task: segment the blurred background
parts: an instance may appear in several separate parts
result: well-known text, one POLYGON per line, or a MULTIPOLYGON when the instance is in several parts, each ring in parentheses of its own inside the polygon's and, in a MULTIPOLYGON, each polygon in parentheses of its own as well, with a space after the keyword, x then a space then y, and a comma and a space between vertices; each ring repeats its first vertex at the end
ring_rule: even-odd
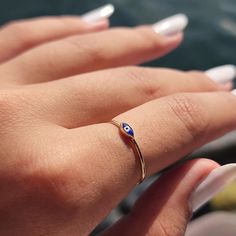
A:
MULTIPOLYGON (((110 0, 109 2, 100 0, 21 0, 1 0, 0 17, 0 25, 9 21, 23 18, 27 18, 46 15, 57 15, 72 14, 79 15, 108 3, 114 4, 116 10, 111 19, 111 26, 133 26, 141 24, 150 24, 168 16, 178 13, 185 13, 190 18, 190 23, 186 31, 186 35, 185 40, 181 47, 174 52, 162 59, 146 64, 149 66, 157 67, 158 66, 174 68, 185 70, 205 70, 219 65, 230 64, 236 64, 236 0, 110 0)), ((202 156, 210 158, 224 164, 236 162, 236 133, 234 132, 225 137, 210 144, 193 153, 190 158, 197 156, 202 156)), ((195 218, 212 211, 221 210, 236 211, 236 182, 228 188, 194 216, 195 218)), ((128 212, 137 198, 157 176, 155 176, 144 183, 132 192, 91 235, 95 235, 120 217, 128 212)))

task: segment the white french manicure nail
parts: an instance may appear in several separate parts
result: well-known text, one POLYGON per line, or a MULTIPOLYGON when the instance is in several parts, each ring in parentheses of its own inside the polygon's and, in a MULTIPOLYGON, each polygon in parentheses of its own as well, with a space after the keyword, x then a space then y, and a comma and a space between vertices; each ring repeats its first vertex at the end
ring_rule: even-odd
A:
POLYGON ((224 166, 217 168, 210 173, 205 179, 196 189, 192 195, 190 201, 190 202, 193 212, 195 212, 216 195, 220 192, 228 185, 236 179, 236 164, 229 164, 224 166))
POLYGON ((228 82, 233 81, 236 77, 236 66, 232 65, 225 65, 217 67, 216 67, 206 71, 205 74, 214 81, 221 84, 224 84, 228 82))
POLYGON ((234 90, 232 90, 231 92, 235 97, 236 95, 236 89, 234 90))
POLYGON ((188 18, 186 15, 182 14, 179 14, 172 16, 162 20, 154 24, 153 27, 154 31, 159 34, 166 36, 171 36, 177 34, 181 32, 185 29, 188 24, 188 18))
POLYGON ((96 23, 103 20, 108 18, 114 13, 115 9, 114 5, 110 4, 108 4, 104 6, 97 9, 91 11, 81 16, 81 19, 86 22, 89 23, 96 23))

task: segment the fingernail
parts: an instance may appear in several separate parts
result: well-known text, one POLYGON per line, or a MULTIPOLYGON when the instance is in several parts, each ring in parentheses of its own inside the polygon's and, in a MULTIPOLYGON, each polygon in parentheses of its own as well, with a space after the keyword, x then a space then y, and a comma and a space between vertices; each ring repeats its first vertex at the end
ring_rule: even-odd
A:
POLYGON ((154 24, 153 27, 154 31, 159 34, 166 36, 172 36, 177 34, 181 32, 185 29, 188 24, 188 18, 186 15, 182 14, 179 14, 172 16, 162 20, 154 24))
POLYGON ((108 18, 113 14, 115 10, 114 5, 110 4, 108 4, 104 6, 91 11, 81 16, 81 19, 87 23, 96 23, 103 20, 108 18))
POLYGON ((217 168, 210 173, 196 189, 192 195, 190 201, 190 202, 193 212, 195 212, 199 209, 216 195, 221 192, 224 188, 236 179, 236 164, 229 164, 224 166, 217 168))
POLYGON ((219 84, 220 87, 218 88, 220 88, 224 91, 231 91, 233 89, 234 85, 235 84, 231 81, 223 84, 219 84))
POLYGON ((234 90, 232 90, 231 92, 235 97, 236 95, 236 89, 234 90))
POLYGON ((233 65, 224 65, 222 66, 216 67, 206 71, 205 74, 211 78, 214 81, 218 83, 224 84, 228 82, 233 81, 236 77, 236 67, 233 65))

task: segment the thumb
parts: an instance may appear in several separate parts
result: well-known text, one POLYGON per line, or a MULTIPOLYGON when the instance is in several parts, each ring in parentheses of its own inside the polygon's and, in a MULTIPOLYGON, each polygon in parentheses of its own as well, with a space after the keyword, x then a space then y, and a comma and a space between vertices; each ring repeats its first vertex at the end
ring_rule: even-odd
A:
POLYGON ((138 201, 131 212, 111 228, 102 235, 105 236, 114 236, 118 235, 127 236, 133 235, 146 236, 144 235, 153 236, 166 236, 170 235, 175 236, 183 236, 185 232, 187 224, 192 214, 191 206, 190 206, 189 201, 191 194, 200 183, 213 169, 218 167, 218 164, 212 161, 204 159, 199 159, 190 161, 170 171, 161 177, 150 187, 138 201))

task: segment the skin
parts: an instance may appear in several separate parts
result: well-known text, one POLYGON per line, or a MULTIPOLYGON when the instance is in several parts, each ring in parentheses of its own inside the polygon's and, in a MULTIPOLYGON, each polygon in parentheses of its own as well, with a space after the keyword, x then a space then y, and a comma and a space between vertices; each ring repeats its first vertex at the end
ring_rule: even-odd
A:
MULTIPOLYGON (((88 235, 93 229, 127 194, 141 178, 139 165, 129 144, 122 139, 117 128, 108 122, 112 119, 129 123, 135 130, 136 139, 140 146, 147 165, 147 172, 149 176, 172 164, 198 147, 236 128, 236 98, 227 91, 230 88, 213 83, 203 72, 184 72, 161 68, 154 69, 132 66, 162 56, 179 46, 183 38, 182 34, 168 38, 158 35, 148 26, 144 26, 132 29, 121 28, 108 30, 108 22, 104 21, 94 25, 86 25, 78 17, 44 18, 17 22, 4 26, 0 31, 1 60, 0 73, 0 197, 0 234, 5 236, 30 235, 42 236, 47 235, 88 235)), ((113 227, 104 233, 105 236, 114 235, 144 235, 179 236, 184 235, 185 229, 191 215, 191 206, 190 197, 193 190, 218 165, 210 160, 198 159, 179 166, 162 176, 141 198, 131 212, 113 227)))

